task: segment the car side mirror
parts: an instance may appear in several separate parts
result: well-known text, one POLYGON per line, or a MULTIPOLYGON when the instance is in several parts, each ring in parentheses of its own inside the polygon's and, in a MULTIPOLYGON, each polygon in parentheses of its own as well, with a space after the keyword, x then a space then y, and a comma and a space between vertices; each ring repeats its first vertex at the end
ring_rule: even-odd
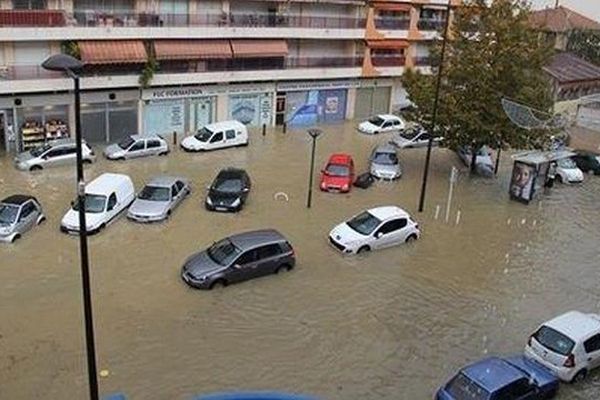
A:
POLYGON ((375 238, 378 239, 382 237, 383 236, 383 232, 378 232, 375 234, 375 238))
POLYGON ((246 187, 245 189, 244 187, 242 191, 245 193, 249 192, 250 189, 246 187))

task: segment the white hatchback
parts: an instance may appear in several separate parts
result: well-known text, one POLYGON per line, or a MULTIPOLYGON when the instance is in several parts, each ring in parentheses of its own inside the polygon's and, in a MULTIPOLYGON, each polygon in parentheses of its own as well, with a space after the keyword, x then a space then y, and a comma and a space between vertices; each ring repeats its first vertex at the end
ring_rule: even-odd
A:
POLYGON ((407 212, 396 206, 384 206, 367 210, 336 226, 329 234, 329 242, 333 247, 346 254, 356 254, 372 250, 388 247, 415 240, 421 236, 418 224, 413 220, 407 212))
POLYGON ((574 382, 583 380, 591 370, 600 366, 600 314, 587 314, 576 311, 570 311, 542 324, 530 337, 524 351, 525 356, 538 362, 550 369, 559 379, 569 382, 574 382))
POLYGON ((394 115, 388 114, 381 114, 373 117, 368 120, 363 122, 359 124, 358 129, 361 132, 367 134, 377 134, 386 132, 397 131, 405 129, 405 122, 399 117, 394 115))
POLYGON ((583 173, 577 166, 574 161, 570 158, 565 158, 557 161, 556 178, 560 183, 579 183, 583 181, 584 177, 583 173))

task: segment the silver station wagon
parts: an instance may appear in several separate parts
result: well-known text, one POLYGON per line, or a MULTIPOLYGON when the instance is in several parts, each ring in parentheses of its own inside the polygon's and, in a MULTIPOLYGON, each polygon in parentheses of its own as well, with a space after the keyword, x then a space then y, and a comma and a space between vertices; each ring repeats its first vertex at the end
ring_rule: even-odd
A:
MULTIPOLYGON (((65 165, 75 163, 76 159, 76 142, 72 139, 59 139, 34 148, 30 150, 18 154, 14 160, 15 167, 20 170, 31 171, 40 170, 47 167, 65 165)), ((95 161, 96 157, 92 149, 91 149, 84 140, 82 143, 82 155, 84 163, 91 163, 95 161)))
POLYGON ((27 195, 14 195, 6 198, 0 202, 0 242, 7 242, 11 243, 20 238, 23 234, 44 221, 45 219, 40 203, 34 197, 27 195))
POLYGON ((114 160, 122 160, 134 158, 158 155, 161 156, 169 154, 169 148, 167 142, 161 137, 157 135, 132 135, 125 138, 119 142, 108 146, 104 149, 104 154, 107 159, 114 160))
POLYGON ((177 177, 160 176, 152 179, 148 182, 131 205, 128 211, 127 217, 132 220, 138 222, 155 222, 164 220, 170 217, 173 210, 190 194, 191 190, 189 183, 185 178, 177 177))

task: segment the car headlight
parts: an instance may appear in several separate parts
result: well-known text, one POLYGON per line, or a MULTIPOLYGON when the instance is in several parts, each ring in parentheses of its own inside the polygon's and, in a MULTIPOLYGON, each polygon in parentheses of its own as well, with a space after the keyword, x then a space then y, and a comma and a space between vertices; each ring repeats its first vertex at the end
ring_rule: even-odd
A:
POLYGON ((10 228, 8 227, 0 227, 0 235, 6 235, 10 232, 10 228))
POLYGON ((231 205, 232 207, 236 207, 240 205, 241 201, 240 198, 238 198, 232 202, 231 205))
POLYGON ((212 205, 213 205, 213 203, 210 197, 208 195, 206 199, 207 204, 212 205))
POLYGON ((345 184, 342 186, 342 190, 347 190, 349 189, 349 185, 347 184, 345 184))

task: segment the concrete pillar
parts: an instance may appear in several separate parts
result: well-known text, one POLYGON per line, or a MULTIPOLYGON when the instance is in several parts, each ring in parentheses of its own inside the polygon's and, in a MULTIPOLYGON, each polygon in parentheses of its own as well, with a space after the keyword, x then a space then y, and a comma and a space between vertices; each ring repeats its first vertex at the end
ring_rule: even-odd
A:
POLYGON ((420 7, 413 6, 410 11, 409 37, 409 40, 418 40, 422 38, 422 36, 418 28, 418 23, 420 15, 420 7))
POLYGON ((188 5, 188 14, 191 16, 198 14, 198 2, 195 0, 189 0, 188 5))
POLYGON ((346 119, 350 120, 354 118, 354 114, 356 101, 357 93, 357 88, 349 88, 347 92, 346 117, 345 115, 346 119))
POLYGON ((69 14, 72 14, 74 11, 74 0, 61 0, 60 8, 64 10, 69 14))
POLYGON ((229 97, 229 95, 225 93, 221 93, 216 96, 217 98, 217 111, 216 113, 217 117, 217 121, 223 121, 228 119, 229 97))
POLYGON ((10 43, 6 42, 4 44, 4 61, 6 65, 10 65, 14 64, 15 58, 14 43, 10 43))
POLYGON ((230 12, 230 4, 229 0, 223 0, 222 5, 222 12, 226 14, 229 14, 230 12))
MULTIPOLYGON (((138 133, 142 133, 144 132, 143 119, 143 114, 145 101, 140 98, 139 100, 138 98, 137 110, 138 108, 137 119, 137 129, 138 133)), ((140 93, 140 97, 141 97, 141 91, 140 93)))

